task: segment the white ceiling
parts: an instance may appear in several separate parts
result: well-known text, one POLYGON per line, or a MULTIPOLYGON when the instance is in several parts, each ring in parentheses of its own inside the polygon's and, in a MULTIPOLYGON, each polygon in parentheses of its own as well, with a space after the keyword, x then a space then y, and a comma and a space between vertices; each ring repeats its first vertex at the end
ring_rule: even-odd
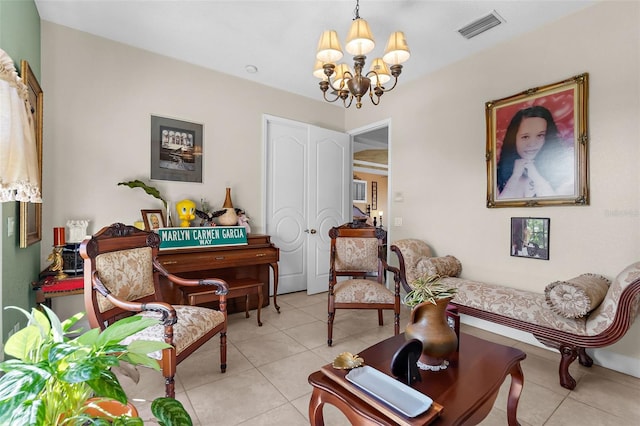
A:
MULTIPOLYGON (((166 0, 35 0, 41 19, 239 77, 315 99, 322 99, 317 80, 312 74, 318 37, 324 29, 336 29, 343 43, 354 14, 355 0, 324 1, 317 0, 274 1, 166 0), (258 72, 250 75, 246 70, 247 65, 257 66, 258 72)), ((369 59, 382 54, 388 35, 397 30, 404 30, 412 55, 405 65, 399 82, 412 80, 501 42, 544 25, 592 4, 597 0, 511 0, 491 1, 469 0, 360 0, 360 16, 369 22, 377 44, 369 59), (470 40, 464 39, 456 30, 487 14, 494 10, 505 20, 502 24, 470 40)))

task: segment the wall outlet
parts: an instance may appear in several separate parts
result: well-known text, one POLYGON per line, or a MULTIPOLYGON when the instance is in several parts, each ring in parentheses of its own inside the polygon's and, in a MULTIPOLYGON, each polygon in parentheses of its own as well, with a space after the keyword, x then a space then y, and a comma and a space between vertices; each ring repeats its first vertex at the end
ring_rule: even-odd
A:
POLYGON ((395 217, 394 220, 394 226, 398 227, 402 226, 403 221, 402 217, 395 217))
POLYGON ((14 235, 15 229, 15 218, 13 217, 8 217, 7 220, 7 236, 10 237, 14 235))

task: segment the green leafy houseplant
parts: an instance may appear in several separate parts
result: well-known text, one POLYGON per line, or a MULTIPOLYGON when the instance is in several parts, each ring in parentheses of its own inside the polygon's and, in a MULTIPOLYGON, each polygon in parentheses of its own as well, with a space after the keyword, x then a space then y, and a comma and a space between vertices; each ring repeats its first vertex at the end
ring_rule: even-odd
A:
POLYGON ((404 298, 404 303, 408 306, 412 308, 423 302, 429 302, 436 305, 438 300, 454 297, 457 292, 457 288, 447 286, 441 281, 441 277, 438 275, 425 275, 418 278, 412 282, 412 290, 407 293, 404 298))
MULTIPOLYGON (((123 362, 133 365, 140 365, 159 370, 158 362, 147 354, 169 347, 165 342, 145 341, 134 341, 127 345, 121 344, 122 340, 150 326, 158 324, 158 320, 137 316, 127 317, 112 324, 103 331, 92 329, 74 338, 68 337, 75 332, 72 328, 84 314, 80 313, 62 322, 50 308, 42 306, 44 312, 34 308, 30 313, 20 308, 8 307, 22 311, 28 318, 27 326, 11 336, 6 342, 5 353, 13 358, 0 363, 0 370, 5 373, 0 379, 0 424, 45 426, 68 425, 143 425, 142 419, 123 416, 110 421, 91 418, 86 412, 87 400, 93 397, 114 399, 126 405, 127 397, 115 374, 110 370, 123 362)), ((162 425, 191 425, 191 420, 179 401, 169 398, 160 398, 152 403, 152 411, 162 425), (181 422, 174 422, 171 418, 178 418, 181 422)))
POLYGON ((122 185, 127 186, 131 188, 140 188, 144 190, 148 194, 158 199, 163 203, 165 210, 167 209, 167 202, 162 196, 160 192, 157 188, 151 186, 139 180, 132 180, 134 181, 120 182, 117 184, 118 186, 122 185))

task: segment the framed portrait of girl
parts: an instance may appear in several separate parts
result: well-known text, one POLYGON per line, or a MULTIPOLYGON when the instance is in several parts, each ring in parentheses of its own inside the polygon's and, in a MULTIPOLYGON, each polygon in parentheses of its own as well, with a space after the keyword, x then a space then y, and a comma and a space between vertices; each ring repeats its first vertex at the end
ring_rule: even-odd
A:
POLYGON ((588 74, 585 73, 557 83, 530 89, 507 98, 486 102, 485 106, 487 135, 486 148, 487 176, 487 207, 517 207, 561 205, 589 205, 588 170, 588 139, 587 118, 588 74))

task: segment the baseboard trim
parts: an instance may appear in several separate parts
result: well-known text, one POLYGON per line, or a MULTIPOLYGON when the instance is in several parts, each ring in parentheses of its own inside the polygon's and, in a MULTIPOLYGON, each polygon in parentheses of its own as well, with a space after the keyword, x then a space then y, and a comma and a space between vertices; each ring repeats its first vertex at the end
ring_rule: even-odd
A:
MULTIPOLYGON (((638 359, 610 351, 605 348, 599 348, 597 349, 587 349, 588 354, 592 357, 594 364, 598 365, 602 367, 635 377, 640 379, 640 365, 638 359)), ((558 352, 553 349, 543 345, 534 338, 532 334, 488 321, 467 315, 461 314, 461 321, 463 323, 475 327, 538 347, 554 352, 558 352)))

